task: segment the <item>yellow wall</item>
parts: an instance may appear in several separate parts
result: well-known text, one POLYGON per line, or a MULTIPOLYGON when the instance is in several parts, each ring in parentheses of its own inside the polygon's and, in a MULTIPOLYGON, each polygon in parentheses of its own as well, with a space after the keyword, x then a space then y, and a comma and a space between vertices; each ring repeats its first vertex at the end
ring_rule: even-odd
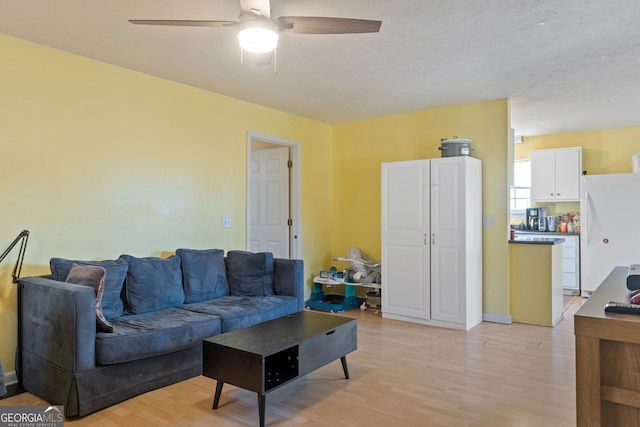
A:
MULTIPOLYGON (((531 150, 575 147, 582 146, 582 169, 589 174, 629 173, 633 171, 631 159, 633 154, 640 153, 640 127, 622 128, 526 137, 521 144, 515 144, 514 156, 516 160, 529 159, 531 150)), ((581 209, 578 202, 573 203, 550 203, 534 204, 538 206, 548 207, 550 215, 558 215, 577 212, 581 209)), ((517 226, 521 221, 520 217, 514 217, 511 222, 517 226)))
MULTIPOLYGON (((245 247, 246 193, 247 132, 252 131, 300 141, 302 157, 302 182, 303 250, 306 278, 321 268, 331 256, 329 237, 331 230, 329 205, 317 202, 331 197, 331 131, 328 125, 12 38, 0 35, 0 172, 3 196, 0 226, 0 250, 4 250, 23 228, 31 231, 22 276, 49 273, 48 260, 53 256, 83 259, 114 259, 124 252, 136 256, 160 256, 179 247, 236 249, 245 247), (231 230, 221 228, 222 215, 231 215, 235 225, 231 230)), ((0 266, 0 356, 7 371, 13 370, 16 338, 16 286, 11 284, 10 273, 16 259, 17 247, 0 266)))
POLYGON ((515 159, 529 159, 531 150, 582 146, 583 168, 590 174, 632 173, 632 166, 631 159, 633 154, 640 153, 640 127, 623 128, 602 130, 559 134, 530 137, 525 137, 522 144, 515 144, 515 159))
POLYGON ((508 252, 507 235, 508 213, 508 193, 507 154, 509 121, 507 99, 439 109, 333 126, 333 167, 332 256, 344 256, 350 247, 359 247, 379 261, 381 252, 380 166, 382 162, 421 159, 440 157, 439 147, 441 138, 456 136, 473 140, 473 156, 483 161, 483 215, 495 217, 495 227, 483 227, 483 312, 503 315, 509 313, 508 287, 508 252))
MULTIPOLYGON (((355 245, 380 258, 380 162, 439 157, 439 139, 454 136, 473 139, 474 156, 483 160, 483 215, 494 216, 495 226, 483 228, 484 270, 484 313, 508 314, 507 171, 508 100, 500 100, 332 126, 1 35, 0 49, 3 53, 0 80, 0 155, 4 197, 0 235, 0 249, 4 249, 23 228, 31 232, 22 276, 48 273, 49 257, 112 259, 125 252, 137 256, 163 256, 179 247, 237 249, 245 245, 246 189, 247 131, 300 141, 302 158, 303 255, 307 280, 355 245), (236 226, 229 230, 220 229, 222 215, 231 215, 236 226)), ((0 267, 0 353, 6 370, 13 370, 16 335, 16 287, 10 283, 10 270, 15 261, 15 251, 0 267)))

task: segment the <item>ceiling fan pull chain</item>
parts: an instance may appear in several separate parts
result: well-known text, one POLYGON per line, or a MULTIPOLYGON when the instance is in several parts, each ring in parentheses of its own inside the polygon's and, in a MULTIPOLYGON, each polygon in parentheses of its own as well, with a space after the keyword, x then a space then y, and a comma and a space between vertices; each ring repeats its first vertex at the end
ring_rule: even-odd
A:
POLYGON ((274 50, 273 59, 274 68, 273 71, 273 77, 276 78, 277 78, 277 49, 274 50))

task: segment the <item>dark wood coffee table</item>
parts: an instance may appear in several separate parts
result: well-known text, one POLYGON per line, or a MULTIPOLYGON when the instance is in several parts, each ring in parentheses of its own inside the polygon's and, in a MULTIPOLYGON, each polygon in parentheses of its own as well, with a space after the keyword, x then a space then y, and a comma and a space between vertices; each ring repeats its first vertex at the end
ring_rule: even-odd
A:
POLYGON ((203 375, 217 380, 213 409, 217 409, 223 385, 228 383, 257 393, 260 422, 260 427, 264 426, 266 394, 304 375, 340 358, 345 378, 349 378, 346 355, 357 349, 357 320, 326 314, 302 311, 297 313, 238 330, 226 333, 203 340, 203 375))

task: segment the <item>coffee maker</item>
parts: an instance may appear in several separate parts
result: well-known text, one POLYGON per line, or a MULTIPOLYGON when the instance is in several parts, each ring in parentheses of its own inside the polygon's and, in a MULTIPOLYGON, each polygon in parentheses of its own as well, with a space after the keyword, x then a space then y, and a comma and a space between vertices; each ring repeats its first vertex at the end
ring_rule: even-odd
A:
POLYGON ((539 207, 534 208, 526 208, 527 230, 534 231, 547 231, 546 222, 547 214, 547 208, 539 207))

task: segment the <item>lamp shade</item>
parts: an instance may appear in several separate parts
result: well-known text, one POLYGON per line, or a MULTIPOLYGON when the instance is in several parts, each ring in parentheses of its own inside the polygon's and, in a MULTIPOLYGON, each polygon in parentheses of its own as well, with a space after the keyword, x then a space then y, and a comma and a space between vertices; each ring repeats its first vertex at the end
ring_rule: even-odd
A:
POLYGON ((238 34, 239 44, 242 49, 250 52, 263 53, 272 51, 276 49, 279 37, 278 33, 272 29, 259 27, 249 27, 241 30, 238 34))

